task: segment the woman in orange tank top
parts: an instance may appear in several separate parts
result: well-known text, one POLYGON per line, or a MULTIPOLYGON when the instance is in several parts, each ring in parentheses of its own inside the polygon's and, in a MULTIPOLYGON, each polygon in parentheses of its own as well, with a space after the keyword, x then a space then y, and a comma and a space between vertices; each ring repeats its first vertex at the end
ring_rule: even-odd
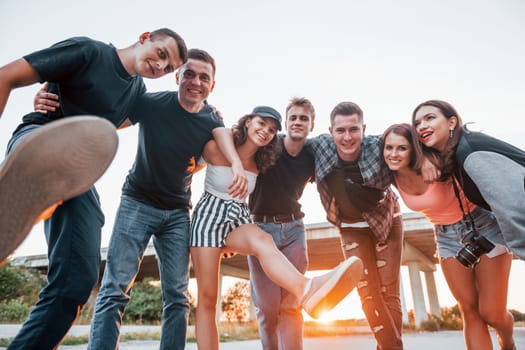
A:
POLYGON ((451 291, 458 302, 462 313, 464 337, 467 349, 476 350, 493 349, 488 326, 493 327, 497 334, 500 349, 515 349, 513 337, 513 318, 506 308, 509 273, 512 259, 495 218, 492 213, 468 201, 458 186, 454 186, 453 177, 444 182, 426 183, 420 175, 419 169, 423 156, 414 151, 411 128, 410 124, 395 124, 386 129, 382 137, 384 159, 394 176, 394 184, 406 205, 412 210, 423 213, 434 225, 439 258, 443 273, 451 291), (479 235, 471 235, 473 225, 479 235))

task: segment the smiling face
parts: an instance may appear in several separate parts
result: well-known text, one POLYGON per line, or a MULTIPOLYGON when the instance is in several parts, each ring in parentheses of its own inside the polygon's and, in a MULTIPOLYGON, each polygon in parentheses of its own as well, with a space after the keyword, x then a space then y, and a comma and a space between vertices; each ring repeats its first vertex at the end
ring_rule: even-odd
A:
POLYGON ((427 105, 423 105, 414 113, 413 124, 421 142, 426 146, 442 152, 446 149, 450 136, 450 131, 455 129, 457 122, 457 118, 453 116, 447 119, 441 111, 440 109, 434 106, 427 105))
POLYGON ((135 73, 146 78, 158 78, 164 75, 175 71, 183 64, 183 60, 181 59, 177 43, 173 37, 167 36, 158 36, 153 40, 150 33, 144 33, 140 36, 136 54, 136 58, 134 68, 135 73))
POLYGON ((258 147, 263 147, 269 144, 276 135, 278 129, 277 124, 275 120, 271 118, 263 118, 257 115, 252 118, 247 120, 245 124, 247 129, 247 139, 254 143, 258 147))
POLYGON ((411 159, 412 148, 410 142, 403 136, 397 134, 391 131, 384 139, 383 149, 383 153, 384 159, 387 165, 391 171, 395 171, 404 170, 410 167, 411 159))
POLYGON ((212 64, 201 60, 190 58, 182 67, 176 75, 176 79, 179 86, 179 100, 182 106, 191 112, 200 110, 204 102, 213 90, 215 84, 213 68, 212 64))
POLYGON ((314 124, 313 115, 310 109, 306 107, 294 105, 288 110, 285 124, 288 136, 294 141, 301 141, 307 138, 308 134, 313 130, 314 124))
POLYGON ((346 115, 341 115, 339 114, 334 116, 332 125, 329 129, 334 141, 339 157, 345 161, 356 161, 359 157, 360 151, 365 129, 365 126, 358 114, 346 115))

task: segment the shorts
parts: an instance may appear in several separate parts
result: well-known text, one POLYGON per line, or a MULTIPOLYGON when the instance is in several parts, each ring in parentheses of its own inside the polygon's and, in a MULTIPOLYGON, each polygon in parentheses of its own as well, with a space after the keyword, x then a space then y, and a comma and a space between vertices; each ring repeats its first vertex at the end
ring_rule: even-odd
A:
MULTIPOLYGON (((471 225, 467 216, 466 220, 461 220, 453 224, 445 225, 435 225, 436 242, 438 247, 439 257, 443 259, 455 257, 457 252, 463 247, 461 240, 469 231, 471 225)), ((492 212, 486 210, 480 207, 476 207, 471 213, 473 219, 478 233, 486 238, 497 246, 486 254, 490 258, 509 252, 505 241, 495 217, 492 212)))
POLYGON ((206 192, 205 192, 197 204, 193 212, 190 229, 191 233, 191 240, 190 245, 193 247, 224 247, 226 238, 230 232, 242 225, 253 223, 247 204, 243 202, 239 202, 235 200, 225 200, 206 192))

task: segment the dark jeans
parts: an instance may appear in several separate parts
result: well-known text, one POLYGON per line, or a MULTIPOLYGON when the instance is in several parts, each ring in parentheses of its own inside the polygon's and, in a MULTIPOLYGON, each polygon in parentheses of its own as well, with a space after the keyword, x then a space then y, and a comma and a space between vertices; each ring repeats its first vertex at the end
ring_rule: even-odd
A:
POLYGON ((379 245, 369 228, 339 228, 345 257, 358 256, 363 262, 365 271, 362 279, 357 286, 363 309, 371 329, 377 341, 377 349, 384 350, 394 350, 403 349, 402 336, 402 314, 400 300, 400 286, 399 282, 403 233, 401 216, 397 216, 394 220, 389 236, 385 244, 379 245))
MULTIPOLYGON (((58 348, 59 343, 66 334, 87 301, 92 290, 98 280, 100 260, 101 229, 104 223, 104 216, 100 208, 99 197, 94 187, 85 193, 65 202, 57 208, 52 217, 45 222, 44 227, 48 248, 48 284, 40 291, 39 300, 21 329, 8 348, 9 350, 50 349, 58 348)), ((39 128, 36 126, 30 126, 21 130, 11 141, 10 148, 31 130, 39 128)))
POLYGON ((45 232, 48 245, 48 284, 40 291, 39 300, 28 318, 8 349, 55 349, 66 334, 87 301, 91 291, 97 283, 100 263, 100 250, 101 228, 104 222, 104 217, 100 209, 96 191, 93 187, 87 192, 66 202, 59 206, 51 218, 45 222, 45 232))

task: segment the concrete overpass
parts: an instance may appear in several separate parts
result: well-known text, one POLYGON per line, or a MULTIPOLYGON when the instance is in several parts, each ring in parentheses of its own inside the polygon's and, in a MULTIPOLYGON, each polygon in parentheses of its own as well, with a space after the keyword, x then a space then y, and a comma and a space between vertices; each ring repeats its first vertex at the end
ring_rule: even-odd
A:
MULTIPOLYGON (((402 264, 408 266, 410 281, 410 288, 412 293, 416 326, 428 319, 428 315, 432 314, 441 317, 440 309, 434 275, 438 261, 435 256, 436 248, 432 226, 425 217, 417 213, 404 213, 403 217, 404 235, 405 233, 402 260, 402 264), (430 310, 426 310, 426 305, 421 272, 425 277, 427 297, 430 310)), ((309 266, 309 271, 330 269, 337 265, 343 258, 340 240, 337 228, 326 222, 306 225, 306 230, 308 246, 309 266)), ((245 279, 249 279, 247 260, 245 256, 238 255, 231 258, 222 260, 221 269, 221 276, 230 276, 245 279)), ((141 280, 147 277, 159 278, 155 251, 151 243, 146 250, 137 280, 141 280)), ((10 262, 15 266, 24 266, 39 269, 43 272, 47 272, 47 254, 17 257, 10 262)), ((406 287, 402 285, 401 299, 403 308, 403 321, 408 325, 408 315, 403 291, 406 287)), ((102 262, 100 276, 103 272, 108 248, 102 248, 102 262)), ((193 278, 193 270, 190 273, 193 278)))

